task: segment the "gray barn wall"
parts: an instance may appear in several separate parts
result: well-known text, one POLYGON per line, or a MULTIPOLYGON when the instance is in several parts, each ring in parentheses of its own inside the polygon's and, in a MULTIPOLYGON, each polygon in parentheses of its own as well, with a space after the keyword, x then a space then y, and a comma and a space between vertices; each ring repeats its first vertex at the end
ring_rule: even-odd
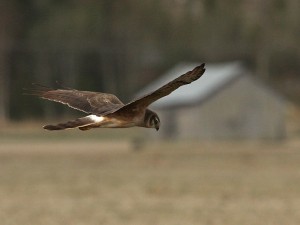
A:
POLYGON ((180 107, 176 109, 168 110, 157 110, 161 119, 161 131, 163 137, 169 137, 187 139, 217 139, 240 138, 249 138, 254 139, 267 138, 276 139, 285 137, 285 105, 282 99, 249 76, 242 76, 211 97, 201 104, 197 104, 186 107, 180 107))

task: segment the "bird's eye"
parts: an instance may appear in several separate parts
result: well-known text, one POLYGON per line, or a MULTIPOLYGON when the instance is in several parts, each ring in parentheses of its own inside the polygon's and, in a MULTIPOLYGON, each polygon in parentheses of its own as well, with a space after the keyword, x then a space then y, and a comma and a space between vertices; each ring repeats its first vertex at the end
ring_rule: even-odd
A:
POLYGON ((156 117, 154 117, 153 120, 155 125, 159 124, 159 119, 156 117))

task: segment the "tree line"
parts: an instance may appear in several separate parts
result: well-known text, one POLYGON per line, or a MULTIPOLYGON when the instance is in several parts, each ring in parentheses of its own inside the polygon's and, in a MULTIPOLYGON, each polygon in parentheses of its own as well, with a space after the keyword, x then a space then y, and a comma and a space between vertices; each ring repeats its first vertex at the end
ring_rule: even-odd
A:
POLYGON ((52 1, 26 0, 12 0, 0 2, 0 121, 42 117, 50 117, 64 114, 64 108, 46 103, 22 95, 22 87, 29 87, 32 82, 55 86, 57 81, 64 85, 80 89, 88 89, 117 94, 124 101, 129 100, 137 90, 175 64, 181 61, 196 61, 214 62, 241 59, 262 79, 271 83, 278 79, 284 80, 297 75, 299 70, 300 48, 298 43, 300 39, 300 4, 298 0, 230 0, 226 1, 218 0, 128 0, 121 1, 113 0, 56 0, 52 1))

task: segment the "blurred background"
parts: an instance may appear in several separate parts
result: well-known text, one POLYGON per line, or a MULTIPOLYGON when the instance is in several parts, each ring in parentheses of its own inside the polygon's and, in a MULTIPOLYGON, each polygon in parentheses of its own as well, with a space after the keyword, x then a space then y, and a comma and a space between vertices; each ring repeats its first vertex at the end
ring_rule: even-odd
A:
POLYGON ((0 0, 0 219, 6 224, 180 224, 297 224, 300 220, 300 109, 300 2, 296 0, 169 0, 97 0, 0 0), (195 85, 177 92, 153 106, 161 116, 162 128, 159 132, 138 128, 122 130, 106 130, 51 132, 42 130, 42 125, 83 115, 64 106, 23 94, 23 88, 30 88, 33 82, 52 87, 66 86, 77 89, 113 93, 126 102, 137 96, 152 90, 202 62, 207 62, 207 73, 195 85))
POLYGON ((14 0, 1 2, 0 45, 0 117, 1 121, 34 119, 62 115, 53 103, 45 108, 42 102, 22 95, 22 88, 29 87, 34 82, 54 87, 56 80, 64 85, 80 89, 88 89, 117 94, 124 101, 130 100, 137 91, 181 61, 205 62, 210 63, 237 60, 243 61, 256 77, 274 87, 282 94, 292 100, 299 103, 300 96, 299 85, 300 57, 299 40, 300 36, 299 1, 295 0, 241 1, 195 0, 155 0, 137 1, 133 0, 119 1, 73 1, 69 0, 55 1, 14 0))

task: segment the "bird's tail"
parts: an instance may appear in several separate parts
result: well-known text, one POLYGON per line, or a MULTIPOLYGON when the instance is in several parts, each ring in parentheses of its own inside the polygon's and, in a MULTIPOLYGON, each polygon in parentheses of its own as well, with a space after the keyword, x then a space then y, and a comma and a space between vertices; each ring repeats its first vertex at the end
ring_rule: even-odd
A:
MULTIPOLYGON (((86 116, 86 117, 79 118, 74 120, 61 123, 54 125, 45 125, 43 128, 47 130, 62 130, 76 128, 83 128, 86 126, 88 126, 95 123, 95 122, 90 116, 86 116)), ((83 130, 87 130, 85 129, 80 129, 83 130)))

